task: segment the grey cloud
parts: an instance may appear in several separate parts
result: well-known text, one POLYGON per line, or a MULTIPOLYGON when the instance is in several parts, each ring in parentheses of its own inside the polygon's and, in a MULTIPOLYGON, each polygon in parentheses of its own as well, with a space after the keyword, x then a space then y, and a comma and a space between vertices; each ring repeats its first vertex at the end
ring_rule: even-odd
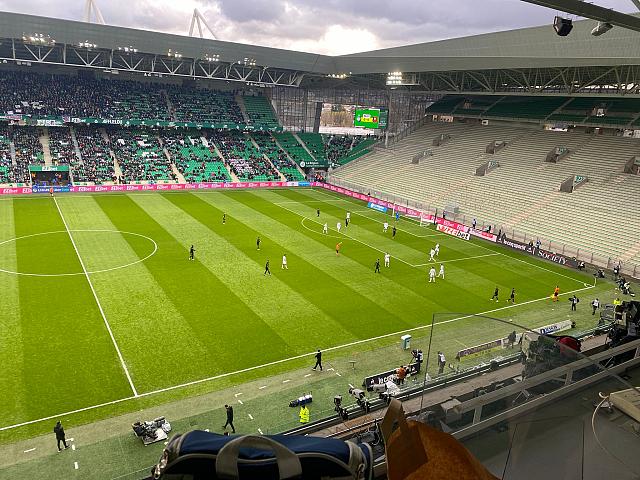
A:
MULTIPOLYGON (((182 34, 186 34, 192 7, 197 5, 220 38, 282 48, 303 43, 311 50, 322 51, 325 47, 319 41, 331 26, 338 25, 346 28, 367 30, 377 38, 379 46, 386 47, 550 23, 555 11, 528 4, 519 0, 459 0, 444 2, 429 0, 324 0, 320 2, 315 0, 201 0, 197 2, 168 0, 96 0, 108 22, 112 24, 182 34), (293 11, 286 12, 286 3, 295 7, 293 11)), ((79 20, 82 16, 83 2, 52 2, 45 0, 0 0, 0 10, 5 10, 79 20)), ((633 4, 628 0, 596 0, 599 5, 624 11, 633 11, 633 4)))

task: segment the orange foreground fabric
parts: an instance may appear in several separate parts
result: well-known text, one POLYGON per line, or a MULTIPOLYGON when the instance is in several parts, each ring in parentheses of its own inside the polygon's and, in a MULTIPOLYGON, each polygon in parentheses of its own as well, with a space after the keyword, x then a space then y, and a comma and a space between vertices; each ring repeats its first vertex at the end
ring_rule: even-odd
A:
POLYGON ((383 435, 385 439, 387 472, 389 480, 415 480, 419 479, 438 480, 498 480, 457 440, 453 436, 439 431, 425 424, 413 421, 407 422, 401 404, 398 400, 393 399, 386 414, 381 427, 383 435), (399 429, 391 431, 396 420, 398 424, 399 429))

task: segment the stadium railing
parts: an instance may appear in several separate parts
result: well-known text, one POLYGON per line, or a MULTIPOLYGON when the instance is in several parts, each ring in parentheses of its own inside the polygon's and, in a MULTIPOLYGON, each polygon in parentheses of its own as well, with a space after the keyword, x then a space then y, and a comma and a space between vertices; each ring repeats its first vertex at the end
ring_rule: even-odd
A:
MULTIPOLYGON (((447 219, 464 225, 471 226, 473 219, 476 219, 478 228, 491 227, 494 234, 500 231, 506 234, 510 239, 525 243, 540 241, 543 249, 576 259, 599 268, 611 269, 620 262, 620 275, 629 276, 640 280, 640 265, 628 262, 622 262, 618 259, 613 257, 565 243, 556 241, 516 229, 510 226, 471 214, 464 214, 447 211, 447 219)), ((341 180, 332 176, 330 172, 327 177, 328 183, 359 193, 368 194, 381 200, 422 211, 428 214, 442 213, 442 207, 411 200, 401 196, 393 194, 374 188, 341 180)))

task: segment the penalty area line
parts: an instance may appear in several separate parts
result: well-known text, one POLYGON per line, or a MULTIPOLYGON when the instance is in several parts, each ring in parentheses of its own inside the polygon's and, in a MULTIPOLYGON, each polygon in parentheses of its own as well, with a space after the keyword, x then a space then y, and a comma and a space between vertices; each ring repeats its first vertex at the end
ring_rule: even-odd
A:
MULTIPOLYGON (((272 366, 303 358, 311 358, 317 351, 311 352, 250 367, 243 369, 164 388, 100 404, 86 407, 8 426, 0 427, 0 432, 50 420, 55 418, 62 417, 124 402, 196 385, 272 366)), ((356 341, 323 349, 323 352, 336 351, 341 349, 391 337, 410 332, 431 328, 431 324, 429 324, 356 341)), ((441 325, 455 322, 476 316, 485 315, 534 303, 549 300, 548 296, 502 307, 466 315, 438 322, 434 325, 441 325)), ((595 288, 596 284, 560 294, 560 297, 595 288)))

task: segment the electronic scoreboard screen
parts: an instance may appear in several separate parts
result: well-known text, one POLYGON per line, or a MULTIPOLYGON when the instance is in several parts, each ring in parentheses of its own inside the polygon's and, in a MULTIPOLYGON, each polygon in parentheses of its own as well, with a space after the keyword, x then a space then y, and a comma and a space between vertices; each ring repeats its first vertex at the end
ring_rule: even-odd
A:
POLYGON ((62 192, 70 190, 71 182, 69 165, 43 166, 37 165, 35 166, 29 166, 29 170, 31 178, 33 193, 62 192))
POLYGON ((354 126, 357 127, 373 129, 383 129, 387 127, 388 110, 379 108, 356 108, 354 111, 354 126))

